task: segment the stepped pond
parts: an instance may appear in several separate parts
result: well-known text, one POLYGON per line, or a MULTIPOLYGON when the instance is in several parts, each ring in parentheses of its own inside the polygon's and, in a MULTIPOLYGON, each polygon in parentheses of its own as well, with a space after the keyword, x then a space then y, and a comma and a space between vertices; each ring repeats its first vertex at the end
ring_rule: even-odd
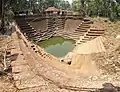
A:
POLYGON ((47 40, 43 41, 42 41, 38 43, 39 46, 45 49, 46 52, 50 53, 50 54, 55 56, 59 58, 62 57, 63 57, 69 52, 73 50, 75 42, 76 41, 72 40, 65 39, 61 37, 53 37, 47 40))

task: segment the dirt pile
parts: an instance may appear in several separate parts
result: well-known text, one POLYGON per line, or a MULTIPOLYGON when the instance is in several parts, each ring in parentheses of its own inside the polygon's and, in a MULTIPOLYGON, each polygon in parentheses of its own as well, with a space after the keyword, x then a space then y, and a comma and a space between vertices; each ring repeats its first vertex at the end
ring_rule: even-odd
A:
POLYGON ((100 53, 95 55, 94 53, 93 58, 95 59, 92 59, 96 61, 96 63, 101 70, 102 68, 102 71, 106 74, 111 74, 120 73, 120 61, 119 63, 120 59, 120 47, 114 43, 119 42, 114 40, 109 39, 108 38, 106 42, 105 40, 105 44, 104 44, 106 48, 106 52, 104 53, 100 53))
POLYGON ((97 20, 95 21, 103 25, 104 26, 105 26, 106 31, 104 36, 106 39, 106 41, 104 43, 105 49, 106 47, 106 52, 103 53, 93 54, 93 60, 97 62, 96 63, 99 68, 100 69, 101 69, 103 74, 107 74, 119 76, 120 72, 120 39, 117 38, 117 34, 118 36, 120 33, 119 29, 120 27, 119 28, 120 24, 119 26, 120 22, 119 21, 114 23, 109 21, 110 20, 104 19, 100 19, 100 18, 97 20))

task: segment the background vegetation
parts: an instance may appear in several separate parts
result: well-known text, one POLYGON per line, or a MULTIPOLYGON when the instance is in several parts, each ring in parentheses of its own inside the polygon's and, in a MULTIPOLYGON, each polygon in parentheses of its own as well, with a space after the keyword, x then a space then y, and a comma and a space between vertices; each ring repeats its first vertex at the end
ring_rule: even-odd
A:
MULTIPOLYGON (((33 9, 31 10, 36 9, 40 9, 41 11, 47 8, 47 7, 54 6, 57 8, 64 9, 70 9, 70 5, 68 1, 62 0, 4 0, 5 4, 5 9, 9 9, 10 7, 15 11, 19 11, 27 9, 33 9)), ((1 1, 3 0, 0 0, 0 7, 1 5, 2 2, 1 1)))
MULTIPOLYGON (((46 9, 47 7, 54 6, 57 8, 62 9, 69 10, 73 10, 79 12, 83 12, 88 16, 98 16, 107 17, 111 19, 119 18, 120 16, 120 0, 73 0, 73 2, 71 6, 68 1, 64 0, 4 0, 5 4, 5 9, 9 9, 10 7, 15 11, 19 11, 29 9, 38 9, 42 11, 46 9)), ((1 1, 3 0, 0 0, 0 7, 1 5, 1 1)))
POLYGON ((120 16, 120 0, 73 0, 73 5, 72 3, 73 7, 73 10, 76 11, 81 11, 81 10, 85 12, 87 16, 98 16, 107 17, 111 19, 119 18, 120 16))

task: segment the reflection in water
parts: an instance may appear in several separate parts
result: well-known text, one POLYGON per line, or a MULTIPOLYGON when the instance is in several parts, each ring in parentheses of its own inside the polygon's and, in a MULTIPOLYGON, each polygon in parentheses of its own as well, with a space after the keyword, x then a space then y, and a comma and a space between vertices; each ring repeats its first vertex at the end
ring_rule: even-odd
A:
POLYGON ((45 41, 40 42, 39 45, 45 49, 45 51, 57 57, 63 57, 69 52, 73 50, 74 46, 74 41, 72 40, 68 40, 64 39, 61 37, 53 37, 45 41))

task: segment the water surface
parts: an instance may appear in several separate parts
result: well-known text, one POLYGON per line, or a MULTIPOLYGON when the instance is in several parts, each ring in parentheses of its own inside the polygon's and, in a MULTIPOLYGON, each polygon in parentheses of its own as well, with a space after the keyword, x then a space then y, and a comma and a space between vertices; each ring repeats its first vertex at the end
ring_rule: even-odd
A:
POLYGON ((39 46, 45 49, 45 51, 57 57, 64 57, 68 52, 72 51, 74 47, 74 42, 75 44, 74 40, 68 40, 61 37, 53 37, 49 39, 44 41, 39 42, 39 46))

